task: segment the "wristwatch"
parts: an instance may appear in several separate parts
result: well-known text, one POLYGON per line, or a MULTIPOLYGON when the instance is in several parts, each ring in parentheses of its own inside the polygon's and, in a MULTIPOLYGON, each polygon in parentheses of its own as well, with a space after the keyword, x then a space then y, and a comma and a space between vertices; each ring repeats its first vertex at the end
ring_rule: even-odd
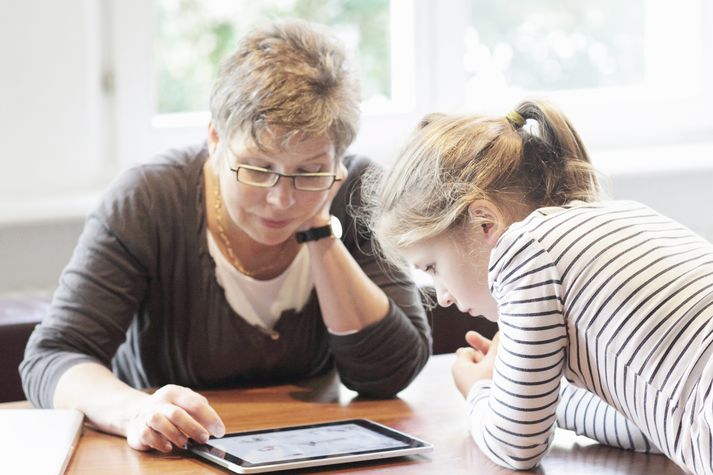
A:
POLYGON ((317 240, 328 237, 333 236, 340 240, 342 233, 342 227, 339 219, 332 215, 330 218, 330 223, 323 226, 310 228, 303 231, 299 231, 295 234, 296 240, 300 243, 317 240))

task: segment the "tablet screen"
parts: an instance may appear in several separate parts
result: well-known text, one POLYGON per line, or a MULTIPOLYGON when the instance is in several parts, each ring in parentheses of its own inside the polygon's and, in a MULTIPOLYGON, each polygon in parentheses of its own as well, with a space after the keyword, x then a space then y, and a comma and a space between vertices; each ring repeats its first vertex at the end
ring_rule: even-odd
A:
POLYGON ((367 451, 410 447, 406 443, 369 430, 354 423, 341 424, 304 428, 291 429, 248 435, 238 435, 220 439, 213 439, 208 442, 209 445, 253 464, 291 460, 299 458, 307 458, 345 454, 367 451))
POLYGON ((417 454, 432 450, 431 444, 364 418, 347 420, 299 426, 257 430, 248 432, 228 434, 222 438, 211 438, 206 444, 191 446, 191 451, 204 458, 220 464, 240 473, 258 473, 275 470, 368 460, 417 454))

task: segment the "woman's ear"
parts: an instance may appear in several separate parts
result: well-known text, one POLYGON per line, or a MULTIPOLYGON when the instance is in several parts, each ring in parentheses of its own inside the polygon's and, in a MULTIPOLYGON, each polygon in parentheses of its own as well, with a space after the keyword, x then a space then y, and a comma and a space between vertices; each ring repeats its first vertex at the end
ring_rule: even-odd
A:
POLYGON ((493 202, 486 200, 477 200, 469 205, 468 210, 469 216, 472 222, 477 224, 475 232, 482 233, 482 237, 487 244, 494 247, 506 227, 503 213, 493 202))
POLYGON ((208 127, 208 142, 210 154, 212 155, 218 145, 219 140, 219 136, 216 129, 210 121, 208 127))

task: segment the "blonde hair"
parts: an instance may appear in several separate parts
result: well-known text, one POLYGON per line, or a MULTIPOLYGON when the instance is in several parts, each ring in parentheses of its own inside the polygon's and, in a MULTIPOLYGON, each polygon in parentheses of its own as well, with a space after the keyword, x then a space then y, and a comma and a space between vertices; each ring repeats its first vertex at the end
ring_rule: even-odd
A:
POLYGON ((424 118, 389 172, 374 171, 364 180, 367 220, 385 257, 392 262, 399 263, 398 250, 421 240, 437 236, 464 224, 468 218, 468 206, 476 200, 484 199, 505 207, 510 203, 516 203, 532 210, 540 207, 562 205, 574 200, 593 201, 598 198, 599 186, 588 155, 579 136, 564 115, 553 107, 543 102, 525 101, 516 106, 515 113, 504 117, 429 115, 424 118))
POLYGON ((334 144, 336 157, 341 157, 356 135, 359 124, 359 89, 356 73, 352 70, 341 42, 323 27, 300 20, 291 19, 277 22, 253 30, 242 38, 235 53, 224 62, 215 81, 210 100, 210 107, 213 125, 220 136, 230 138, 237 132, 248 133, 255 145, 264 150, 263 141, 265 131, 271 136, 278 130, 284 146, 294 135, 309 136, 327 134, 334 144))

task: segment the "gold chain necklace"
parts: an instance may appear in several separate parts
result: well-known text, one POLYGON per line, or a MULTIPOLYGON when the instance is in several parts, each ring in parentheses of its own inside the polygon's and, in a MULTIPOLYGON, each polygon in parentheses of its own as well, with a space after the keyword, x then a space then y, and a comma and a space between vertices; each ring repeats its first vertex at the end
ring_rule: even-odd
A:
POLYGON ((223 224, 223 206, 220 194, 220 188, 219 181, 216 180, 214 196, 214 202, 215 217, 218 233, 227 251, 230 260, 234 267, 238 269, 241 273, 250 277, 254 277, 265 271, 273 269, 279 266, 282 259, 287 253, 290 244, 284 245, 278 255, 274 258, 270 264, 261 267, 255 270, 251 271, 246 270, 241 264, 234 252, 230 241, 223 224))

